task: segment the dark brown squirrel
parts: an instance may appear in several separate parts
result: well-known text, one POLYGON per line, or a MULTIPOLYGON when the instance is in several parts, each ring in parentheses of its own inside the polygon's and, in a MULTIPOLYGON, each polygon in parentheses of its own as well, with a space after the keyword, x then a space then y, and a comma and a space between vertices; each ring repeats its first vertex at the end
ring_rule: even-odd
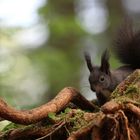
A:
POLYGON ((132 24, 128 22, 125 22, 121 27, 118 32, 117 37, 113 46, 114 52, 118 58, 124 65, 114 70, 110 70, 109 58, 110 56, 108 50, 105 50, 102 55, 101 60, 101 64, 100 66, 96 66, 92 64, 90 55, 87 53, 85 53, 85 58, 87 65, 88 68, 90 72, 89 81, 91 90, 95 92, 96 92, 96 94, 99 106, 100 105, 102 105, 109 100, 110 100, 110 96, 112 92, 121 81, 122 81, 131 73, 136 69, 140 68, 140 31, 136 32, 135 33, 132 27, 132 24))

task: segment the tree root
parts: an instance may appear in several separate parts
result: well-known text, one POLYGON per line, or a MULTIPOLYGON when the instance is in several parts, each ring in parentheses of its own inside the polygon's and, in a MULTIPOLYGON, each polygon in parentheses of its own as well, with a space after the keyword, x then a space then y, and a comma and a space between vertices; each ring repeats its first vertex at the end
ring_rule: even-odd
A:
POLYGON ((54 99, 47 103, 41 106, 31 110, 25 111, 19 111, 9 106, 1 99, 0 100, 0 117, 2 117, 4 119, 11 121, 15 123, 22 124, 30 124, 38 122, 43 119, 47 117, 49 112, 55 112, 55 113, 60 111, 66 107, 70 102, 72 102, 76 105, 80 107, 82 109, 94 111, 97 107, 88 101, 76 90, 74 88, 68 87, 69 88, 64 88, 54 99))

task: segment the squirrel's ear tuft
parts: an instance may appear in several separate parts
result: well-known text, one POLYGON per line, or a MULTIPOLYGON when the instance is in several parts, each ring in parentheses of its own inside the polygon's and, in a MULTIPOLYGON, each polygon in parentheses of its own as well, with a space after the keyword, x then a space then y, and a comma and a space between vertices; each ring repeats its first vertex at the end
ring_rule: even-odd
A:
POLYGON ((93 70, 93 66, 91 62, 91 58, 89 54, 86 52, 84 54, 87 65, 88 68, 91 73, 93 70))
POLYGON ((105 74, 110 74, 110 70, 109 57, 109 53, 107 49, 103 52, 101 59, 101 65, 100 69, 101 71, 107 73, 105 74))

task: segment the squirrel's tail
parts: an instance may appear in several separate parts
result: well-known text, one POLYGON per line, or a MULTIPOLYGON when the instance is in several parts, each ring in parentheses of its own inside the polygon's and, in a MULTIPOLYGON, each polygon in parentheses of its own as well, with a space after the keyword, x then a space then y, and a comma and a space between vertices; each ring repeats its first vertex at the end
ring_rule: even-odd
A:
POLYGON ((129 21, 125 21, 125 22, 121 27, 117 35, 117 38, 115 42, 114 49, 115 49, 114 51, 118 57, 121 62, 125 64, 127 64, 134 68, 140 68, 140 31, 136 32, 135 33, 132 27, 132 23, 129 21))

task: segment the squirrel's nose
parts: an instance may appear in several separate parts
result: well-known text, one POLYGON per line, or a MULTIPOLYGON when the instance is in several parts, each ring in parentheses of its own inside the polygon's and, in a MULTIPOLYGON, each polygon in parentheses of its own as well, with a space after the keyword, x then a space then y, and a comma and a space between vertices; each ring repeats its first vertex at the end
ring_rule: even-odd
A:
POLYGON ((101 92, 101 88, 102 89, 99 85, 91 85, 91 89, 92 91, 97 93, 101 92))
POLYGON ((96 85, 95 90, 96 93, 102 92, 101 91, 102 88, 100 86, 96 85))

